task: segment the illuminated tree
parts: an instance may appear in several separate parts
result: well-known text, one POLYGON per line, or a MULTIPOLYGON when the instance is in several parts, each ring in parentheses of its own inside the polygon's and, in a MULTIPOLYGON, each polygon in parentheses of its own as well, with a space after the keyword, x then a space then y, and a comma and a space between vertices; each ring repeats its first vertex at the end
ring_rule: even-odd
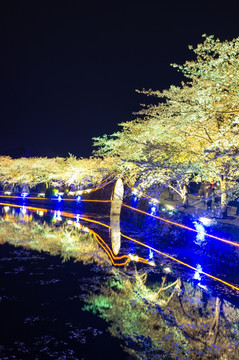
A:
POLYGON ((183 66, 173 65, 186 76, 187 82, 178 87, 172 85, 168 90, 160 91, 145 90, 140 91, 148 96, 155 96, 158 100, 158 104, 144 106, 137 114, 144 119, 137 119, 132 122, 122 123, 123 130, 109 137, 96 138, 95 145, 99 147, 98 154, 105 154, 122 157, 124 161, 138 164, 142 168, 152 169, 154 175, 163 181, 173 174, 175 178, 185 182, 190 173, 199 175, 195 180, 220 181, 221 204, 224 211, 229 197, 237 196, 238 187, 235 181, 238 177, 239 143, 239 94, 238 85, 239 77, 238 73, 239 63, 239 38, 229 41, 221 42, 213 37, 204 35, 205 40, 194 49, 190 47, 196 55, 196 60, 188 61, 183 66), (182 177, 183 173, 186 174, 186 178, 182 177))
POLYGON ((4 156, 0 157, 0 182, 6 182, 13 185, 18 184, 27 184, 30 186, 35 186, 36 184, 43 183, 49 184, 53 182, 62 182, 67 185, 76 184, 80 184, 86 187, 89 186, 95 186, 108 177, 114 178, 116 175, 116 170, 117 162, 112 158, 106 158, 103 160, 99 158, 82 158, 78 159, 72 155, 67 158, 28 158, 12 159, 9 157, 4 156))

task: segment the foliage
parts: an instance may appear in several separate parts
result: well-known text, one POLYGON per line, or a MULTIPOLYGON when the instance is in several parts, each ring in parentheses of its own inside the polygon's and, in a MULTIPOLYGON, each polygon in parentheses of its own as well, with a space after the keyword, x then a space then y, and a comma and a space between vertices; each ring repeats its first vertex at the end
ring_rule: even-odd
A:
POLYGON ((99 184, 100 182, 108 177, 114 177, 116 173, 116 160, 111 158, 106 158, 103 160, 99 158, 82 158, 78 159, 72 155, 67 158, 25 158, 15 159, 5 156, 0 156, 0 182, 14 185, 15 184, 27 184, 31 186, 34 186, 40 183, 44 183, 63 182, 67 185, 76 184, 80 184, 83 186, 93 186, 99 184))
POLYGON ((124 341, 126 350, 133 356, 139 359, 203 359, 207 360, 220 359, 234 359, 238 357, 237 343, 239 339, 238 334, 238 328, 239 312, 226 301, 221 303, 218 298, 208 298, 199 287, 194 288, 188 283, 182 283, 180 279, 168 285, 166 277, 162 278, 162 282, 158 289, 150 289, 146 284, 146 274, 140 275, 137 271, 131 276, 119 271, 115 271, 117 282, 120 278, 121 287, 110 287, 108 283, 101 287, 99 294, 91 293, 86 300, 88 304, 85 309, 90 310, 104 318, 109 324, 110 333, 124 341), (100 301, 104 298, 103 307, 100 301))
POLYGON ((17 246, 22 246, 28 249, 47 252, 53 255, 60 255, 64 261, 68 260, 72 257, 76 261, 81 261, 85 264, 95 263, 99 265, 107 266, 111 264, 110 260, 106 254, 101 248, 95 238, 94 234, 90 233, 86 233, 77 229, 68 227, 67 226, 58 228, 45 224, 47 223, 41 224, 34 222, 28 222, 16 219, 16 218, 7 216, 7 219, 1 219, 0 226, 0 244, 7 242, 12 245, 17 246))
POLYGON ((145 90, 140 92, 157 98, 158 103, 149 106, 143 105, 142 109, 137 113, 140 117, 133 121, 120 124, 123 128, 121 132, 95 139, 94 145, 98 147, 96 154, 120 157, 122 161, 122 167, 129 166, 132 173, 131 178, 136 177, 144 187, 157 183, 169 185, 175 183, 174 189, 184 198, 183 184, 191 180, 202 181, 219 181, 223 208, 226 204, 228 191, 231 197, 239 195, 235 188, 239 172, 238 168, 239 152, 239 92, 238 88, 239 76, 238 72, 239 64, 239 38, 222 42, 212 36, 204 36, 204 42, 200 44, 194 49, 190 47, 196 56, 196 60, 188 61, 183 66, 172 64, 188 79, 179 86, 172 85, 168 90, 159 91, 145 90))

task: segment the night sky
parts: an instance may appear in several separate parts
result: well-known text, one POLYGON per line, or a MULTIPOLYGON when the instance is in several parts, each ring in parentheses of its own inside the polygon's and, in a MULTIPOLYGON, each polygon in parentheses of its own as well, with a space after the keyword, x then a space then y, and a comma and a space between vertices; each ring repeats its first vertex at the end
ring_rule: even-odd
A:
POLYGON ((1 123, 0 154, 16 157, 25 156, 66 156, 70 153, 78 157, 89 157, 92 151, 92 137, 110 134, 118 130, 117 124, 134 118, 133 112, 140 110, 140 104, 153 101, 135 92, 135 89, 149 88, 163 90, 172 84, 179 85, 182 80, 181 75, 169 63, 182 63, 192 58, 192 52, 187 49, 189 44, 195 45, 202 40, 202 34, 213 34, 223 40, 239 37, 238 12, 234 7, 230 8, 226 3, 220 8, 203 4, 199 6, 192 5, 193 1, 173 3, 169 1, 169 5, 112 7, 97 3, 89 2, 89 6, 80 1, 52 2, 43 2, 5 1, 5 5, 1 5, 0 12, 1 31, 0 36, 1 45, 0 58, 0 111, 1 123))

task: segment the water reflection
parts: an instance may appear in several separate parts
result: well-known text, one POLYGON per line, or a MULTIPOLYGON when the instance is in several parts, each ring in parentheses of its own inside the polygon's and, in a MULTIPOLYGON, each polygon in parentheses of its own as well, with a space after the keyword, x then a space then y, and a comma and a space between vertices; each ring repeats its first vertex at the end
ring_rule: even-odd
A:
POLYGON ((205 234, 206 232, 204 226, 202 225, 203 224, 197 221, 194 221, 193 223, 195 227, 195 229, 199 232, 197 233, 196 234, 196 238, 195 236, 194 243, 197 245, 204 245, 205 241, 205 234))
MULTIPOLYGON (((239 342, 239 313, 237 307, 233 306, 227 301, 205 292, 202 283, 202 272, 205 265, 198 260, 195 271, 191 278, 186 274, 179 276, 175 266, 168 266, 160 257, 160 265, 154 268, 132 269, 121 271, 114 269, 114 276, 102 287, 103 278, 98 278, 91 295, 88 299, 88 310, 98 311, 101 316, 111 322, 110 331, 124 342, 130 353, 142 358, 171 357, 181 359, 207 359, 219 358, 234 359, 239 356, 237 346, 239 342), (147 272, 149 279, 147 284, 147 272)), ((109 252, 109 257, 96 240, 95 232, 82 224, 80 214, 71 214, 71 218, 65 218, 66 213, 60 210, 55 210, 47 214, 53 223, 59 222, 64 225, 53 231, 52 227, 48 227, 42 223, 44 218, 38 209, 35 214, 25 206, 14 209, 4 206, 3 213, 9 221, 12 215, 16 215, 20 221, 16 228, 14 223, 7 222, 1 226, 1 236, 10 239, 9 243, 15 245, 48 252, 53 255, 61 255, 63 259, 67 260, 71 257, 86 264, 94 263, 107 269, 111 263, 108 258, 112 256, 113 261, 119 261, 109 252), (25 228, 18 226, 24 221, 29 223, 25 228), (41 222, 31 223, 31 217, 41 222), (66 231, 64 224, 69 225, 70 231, 66 231)), ((119 216, 114 209, 110 217, 112 249, 115 256, 119 253, 121 245, 120 225, 119 216)), ((154 221, 150 220, 145 227, 147 244, 153 245, 155 240, 151 235, 154 221)), ((138 262, 140 258, 135 251, 131 255, 131 260, 138 262)), ((152 261, 154 252, 148 248, 148 259, 152 261)), ((52 278, 44 283, 54 285, 52 278)), ((127 263, 127 255, 122 262, 127 263)))
POLYGON ((116 215, 112 215, 111 217, 110 215, 110 224, 111 230, 110 228, 111 239, 111 243, 112 249, 115 255, 118 255, 119 252, 121 247, 121 242, 120 223, 120 216, 116 215))

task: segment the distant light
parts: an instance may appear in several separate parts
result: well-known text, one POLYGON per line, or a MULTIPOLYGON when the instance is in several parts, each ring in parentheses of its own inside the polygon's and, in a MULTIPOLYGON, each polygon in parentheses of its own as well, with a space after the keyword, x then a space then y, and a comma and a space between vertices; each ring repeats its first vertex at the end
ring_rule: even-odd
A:
POLYGON ((152 205, 150 209, 150 213, 151 215, 155 215, 157 211, 157 206, 156 205, 152 205))
POLYGON ((70 225, 72 225, 73 221, 69 219, 68 221, 67 219, 67 224, 70 225))
POLYGON ((40 210, 39 210, 38 214, 40 217, 44 216, 44 211, 40 210))
POLYGON ((204 217, 200 217, 199 220, 202 224, 203 222, 203 225, 208 225, 212 224, 212 219, 204 217))
POLYGON ((41 197, 45 197, 45 193, 38 193, 38 195, 36 196, 41 197))
POLYGON ((75 195, 75 192, 71 191, 70 192, 69 190, 68 195, 73 196, 75 195))
POLYGON ((158 204, 159 202, 159 200, 155 198, 151 198, 150 203, 151 204, 158 204))
POLYGON ((137 189, 133 188, 132 193, 134 195, 138 195, 138 193, 139 193, 137 189))
POLYGON ((82 199, 80 195, 77 195, 76 199, 75 199, 77 203, 81 202, 82 199))
POLYGON ((89 193, 93 190, 91 189, 88 189, 84 190, 84 192, 89 193))
POLYGON ((76 217, 76 223, 78 223, 80 218, 80 214, 77 214, 76 217))
POLYGON ((174 206, 170 205, 166 205, 166 208, 170 210, 175 210, 174 206))
POLYGON ((10 191, 5 191, 4 194, 7 195, 11 195, 12 192, 10 191))
POLYGON ((64 192, 58 192, 58 195, 63 196, 64 194, 64 192))
POLYGON ((23 198, 24 198, 30 194, 26 192, 22 192, 21 195, 23 198))
POLYGON ((58 195, 58 202, 61 202, 62 200, 62 199, 61 195, 58 195))

